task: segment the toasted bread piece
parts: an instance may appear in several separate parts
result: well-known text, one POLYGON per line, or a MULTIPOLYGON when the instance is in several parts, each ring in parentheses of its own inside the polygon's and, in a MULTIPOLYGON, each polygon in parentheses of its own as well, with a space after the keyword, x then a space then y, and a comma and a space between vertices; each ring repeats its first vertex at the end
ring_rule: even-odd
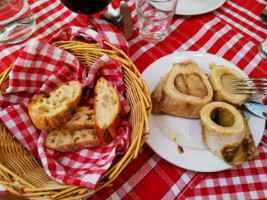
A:
POLYGON ((102 146, 101 145, 101 143, 97 137, 95 130, 96 129, 90 128, 92 129, 71 129, 62 127, 54 130, 50 132, 49 133, 45 141, 45 146, 50 149, 52 149, 59 152, 72 152, 80 150, 85 148, 102 146))
POLYGON ((93 128, 94 128, 95 124, 93 116, 94 110, 89 108, 90 107, 84 106, 79 106, 75 111, 75 113, 70 120, 63 125, 65 128, 76 129, 93 128))
POLYGON ((122 119, 121 110, 121 105, 119 96, 117 91, 116 90, 105 78, 101 77, 97 82, 95 88, 94 92, 95 92, 94 115, 96 133, 102 144, 106 145, 113 141, 113 139, 117 136, 118 130, 119 127, 122 119))
POLYGON ((31 101, 28 106, 29 114, 31 118, 34 125, 39 129, 45 131, 49 131, 58 127, 62 125, 66 122, 72 117, 74 109, 77 107, 82 97, 82 86, 80 82, 76 81, 70 81, 61 85, 47 94, 43 94, 36 96, 36 98, 31 101))

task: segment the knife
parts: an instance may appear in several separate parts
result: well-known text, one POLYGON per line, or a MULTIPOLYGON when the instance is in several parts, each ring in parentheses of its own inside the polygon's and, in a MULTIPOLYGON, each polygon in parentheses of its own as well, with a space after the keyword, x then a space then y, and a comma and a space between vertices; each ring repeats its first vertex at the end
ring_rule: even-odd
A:
POLYGON ((125 40, 129 40, 131 37, 133 33, 133 22, 130 10, 128 6, 126 1, 125 0, 121 0, 120 3, 120 11, 123 16, 122 27, 122 32, 124 36, 127 39, 125 40))
POLYGON ((255 102, 246 102, 244 105, 249 111, 258 116, 264 119, 267 119, 267 106, 263 104, 255 102))
POLYGON ((111 3, 110 3, 107 8, 108 8, 107 11, 106 11, 100 15, 100 18, 103 19, 117 27, 121 25, 122 23, 122 19, 123 17, 121 13, 114 9, 111 3))
POLYGON ((267 21, 267 6, 266 6, 261 13, 261 18, 266 21, 267 21))

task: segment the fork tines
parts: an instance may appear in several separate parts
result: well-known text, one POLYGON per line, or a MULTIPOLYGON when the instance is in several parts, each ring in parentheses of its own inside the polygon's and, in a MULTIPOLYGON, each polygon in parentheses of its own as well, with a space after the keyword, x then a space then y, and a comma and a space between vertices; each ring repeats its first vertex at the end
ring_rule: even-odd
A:
POLYGON ((235 93, 240 94, 244 93, 249 94, 267 94, 267 87, 264 86, 267 86, 267 78, 245 78, 243 79, 236 79, 232 80, 232 85, 235 93))

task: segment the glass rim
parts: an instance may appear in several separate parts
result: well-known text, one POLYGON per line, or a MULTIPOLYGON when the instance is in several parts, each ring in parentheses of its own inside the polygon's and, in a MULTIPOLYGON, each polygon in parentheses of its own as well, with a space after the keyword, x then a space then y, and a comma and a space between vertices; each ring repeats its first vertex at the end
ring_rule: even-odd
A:
MULTIPOLYGON (((0 7, 0 10, 6 7, 8 9, 4 12, 0 12, 0 16, 1 15, 8 13, 11 9, 9 9, 13 7, 9 7, 11 6, 9 5, 13 3, 13 1, 17 1, 15 0, 11 1, 9 1, 11 2, 7 4, 0 7)), ((20 1, 26 1, 24 0, 16 0, 19 1, 17 3, 12 6, 15 6, 20 3, 22 2, 20 1)))

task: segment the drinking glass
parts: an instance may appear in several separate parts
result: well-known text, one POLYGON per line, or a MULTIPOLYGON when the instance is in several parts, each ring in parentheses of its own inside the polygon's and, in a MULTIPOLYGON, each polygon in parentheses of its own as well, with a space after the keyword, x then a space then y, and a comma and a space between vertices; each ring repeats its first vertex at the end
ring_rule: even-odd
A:
POLYGON ((98 13, 105 9, 111 1, 112 0, 61 0, 62 3, 68 8, 74 12, 85 15, 93 15, 98 13))
POLYGON ((0 0, 0 44, 11 44, 20 42, 24 40, 30 36, 33 32, 35 29, 35 19, 33 14, 26 0, 0 0))
POLYGON ((136 0, 136 10, 138 15, 139 29, 139 33, 143 38, 146 41, 155 43, 163 40, 168 36, 169 32, 169 28, 176 9, 177 1, 178 0, 136 0))

